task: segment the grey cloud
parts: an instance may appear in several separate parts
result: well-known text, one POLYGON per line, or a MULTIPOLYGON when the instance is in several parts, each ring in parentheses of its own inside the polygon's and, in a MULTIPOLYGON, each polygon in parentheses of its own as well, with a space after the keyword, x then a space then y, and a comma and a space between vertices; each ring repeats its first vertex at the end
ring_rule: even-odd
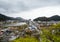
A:
POLYGON ((3 13, 8 13, 6 14, 11 13, 12 13, 24 11, 36 8, 48 6, 56 5, 60 5, 60 0, 0 0, 0 12, 3 13))

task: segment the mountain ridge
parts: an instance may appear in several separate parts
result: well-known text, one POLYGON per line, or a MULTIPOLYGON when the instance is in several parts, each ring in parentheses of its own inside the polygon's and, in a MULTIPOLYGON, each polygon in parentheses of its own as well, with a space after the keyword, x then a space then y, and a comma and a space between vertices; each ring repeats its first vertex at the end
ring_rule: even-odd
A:
POLYGON ((58 15, 54 15, 50 17, 39 17, 34 19, 34 21, 60 21, 60 16, 58 15))
POLYGON ((24 21, 26 20, 20 17, 19 18, 17 17, 15 18, 4 15, 0 13, 0 21, 12 20, 15 20, 24 21))

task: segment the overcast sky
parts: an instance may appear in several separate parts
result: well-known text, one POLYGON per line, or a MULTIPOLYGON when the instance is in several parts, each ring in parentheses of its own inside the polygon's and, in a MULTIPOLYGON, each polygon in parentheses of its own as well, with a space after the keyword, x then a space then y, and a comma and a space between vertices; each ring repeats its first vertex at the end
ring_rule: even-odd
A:
POLYGON ((60 0, 0 0, 0 13, 4 13, 2 14, 13 17, 22 17, 26 19, 31 19, 29 18, 33 19, 41 16, 45 16, 49 17, 53 15, 60 15, 60 0))

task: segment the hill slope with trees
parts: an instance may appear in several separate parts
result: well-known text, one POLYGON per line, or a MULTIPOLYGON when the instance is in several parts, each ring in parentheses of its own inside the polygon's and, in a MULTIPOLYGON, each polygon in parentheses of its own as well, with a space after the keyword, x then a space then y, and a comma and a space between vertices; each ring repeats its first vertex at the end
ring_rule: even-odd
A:
POLYGON ((47 17, 39 17, 33 20, 36 21, 53 21, 51 20, 56 21, 60 21, 60 16, 58 15, 53 15, 55 16, 47 17))

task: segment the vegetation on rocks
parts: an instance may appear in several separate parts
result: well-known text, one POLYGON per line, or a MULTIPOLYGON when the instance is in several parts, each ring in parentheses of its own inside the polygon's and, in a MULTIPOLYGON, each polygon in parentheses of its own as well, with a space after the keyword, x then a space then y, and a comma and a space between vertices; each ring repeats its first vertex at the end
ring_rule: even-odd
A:
POLYGON ((40 34, 40 41, 36 38, 32 36, 31 38, 30 36, 22 37, 18 38, 12 41, 13 42, 60 42, 60 24, 55 25, 50 26, 50 28, 46 29, 48 28, 44 28, 39 31, 41 31, 40 34), (53 27, 54 27, 54 28, 53 29, 53 27), (42 32, 42 33, 41 34, 41 32, 42 32))

